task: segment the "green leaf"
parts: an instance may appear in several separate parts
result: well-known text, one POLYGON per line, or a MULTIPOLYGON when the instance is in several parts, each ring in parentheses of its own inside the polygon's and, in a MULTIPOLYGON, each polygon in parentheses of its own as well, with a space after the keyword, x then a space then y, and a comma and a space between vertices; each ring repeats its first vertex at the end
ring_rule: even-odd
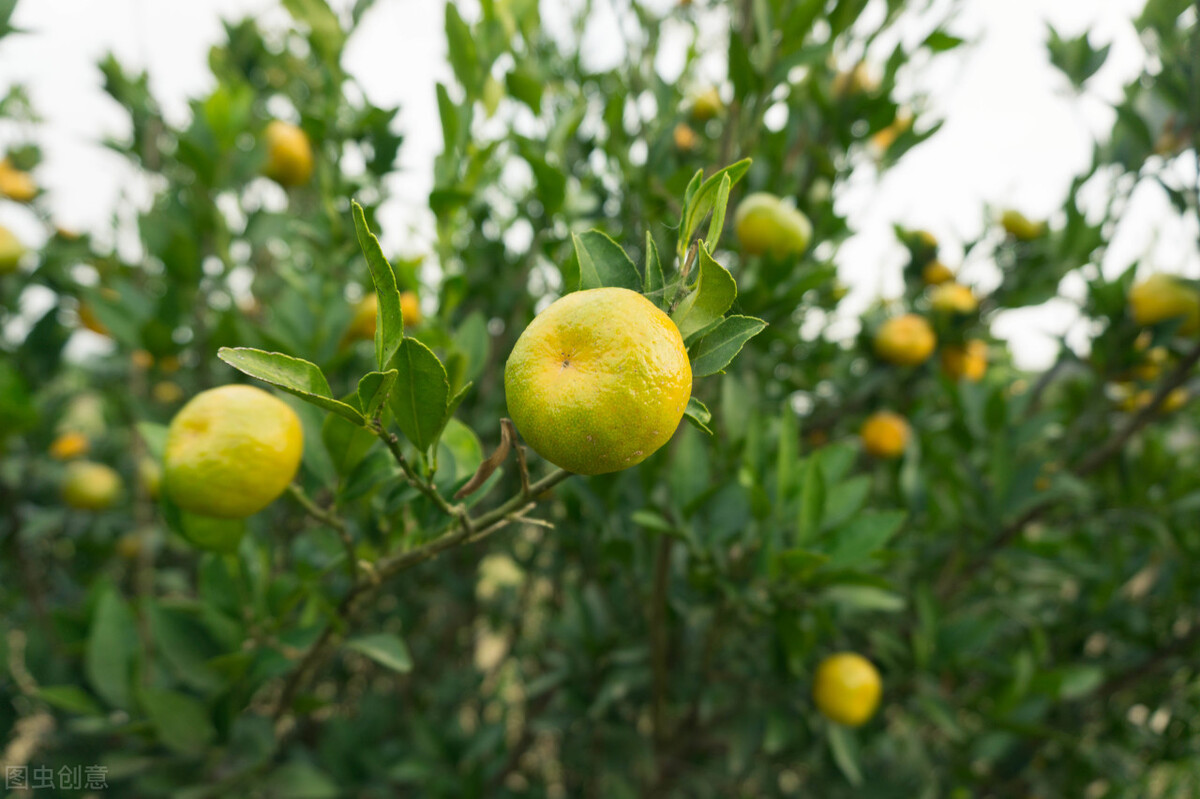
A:
POLYGON ((372 448, 377 440, 376 435, 366 428, 352 424, 337 415, 327 415, 322 425, 321 437, 336 473, 344 478, 348 477, 372 448))
POLYGON ((446 3, 445 28, 448 50, 448 57, 455 75, 472 99, 478 97, 482 83, 482 78, 476 45, 470 28, 460 15, 454 3, 446 3))
POLYGON ((938 29, 932 32, 926 39, 923 44, 935 53, 947 51, 958 47, 963 44, 965 40, 959 37, 949 34, 942 30, 938 29))
POLYGON ((283 0, 283 5, 296 20, 308 26, 311 32, 311 39, 315 48, 330 62, 335 62, 345 42, 345 34, 335 14, 324 0, 283 0))
POLYGON ((802 542, 812 537, 819 528, 824 506, 825 492, 825 485, 820 460, 816 455, 809 458, 801 494, 801 503, 798 524, 798 540, 802 542))
POLYGON ((436 440, 446 421, 449 395, 449 385, 446 371, 440 360, 426 345, 412 338, 405 338, 392 363, 399 375, 389 399, 389 404, 403 433, 422 452, 426 451, 436 440))
MULTIPOLYGON (((745 175, 751 164, 751 159, 747 158, 725 167, 703 181, 687 206, 680 251, 685 250, 687 245, 703 220, 715 206, 724 180, 728 177, 731 189, 745 175)), ((727 204, 728 193, 725 194, 727 204)))
POLYGON ((333 398, 326 378, 317 366, 305 360, 280 353, 268 352, 250 348, 235 348, 223 347, 218 352, 218 358, 243 373, 281 389, 325 410, 335 413, 358 425, 365 424, 362 415, 351 406, 333 398))
POLYGON ((699 400, 694 397, 690 397, 684 412, 684 419, 698 429, 709 435, 712 435, 712 431, 709 426, 711 422, 712 416, 708 408, 699 400))
POLYGON ((201 516, 177 510, 178 515, 175 527, 188 542, 199 549, 212 552, 227 553, 236 552, 246 530, 246 523, 244 519, 229 519, 201 516))
POLYGON ((797 417, 791 407, 785 403, 780 416, 779 435, 779 443, 777 453, 775 507, 776 513, 782 512, 794 493, 793 481, 799 456, 798 449, 799 432, 797 417))
POLYGON ((712 251, 716 250, 724 228, 724 224, 732 182, 729 173, 727 172, 722 175, 713 207, 707 236, 705 240, 712 251))
POLYGON ((85 670, 88 680, 95 692, 111 706, 129 710, 132 706, 132 668, 138 645, 136 634, 136 621, 132 612, 114 589, 110 587, 99 597, 89 631, 85 654, 85 670))
POLYGON ((156 649, 184 684, 205 692, 215 692, 224 686, 224 679, 208 664, 211 659, 221 654, 220 648, 215 644, 196 614, 164 606, 158 602, 151 602, 145 605, 156 649))
POLYGON ((685 340, 691 335, 719 321, 732 305, 737 295, 737 287, 732 275, 712 258, 705 244, 701 242, 699 248, 699 275, 692 291, 678 305, 672 317, 685 340))
POLYGON ((862 773, 858 764, 858 747, 853 738, 853 733, 846 727, 836 724, 830 724, 827 728, 827 738, 833 760, 848 782, 855 786, 861 785, 863 781, 862 773))
POLYGON ((377 238, 368 228, 362 206, 355 201, 352 205, 352 212, 358 240, 371 272, 378 301, 377 321, 375 341, 377 367, 382 371, 396 353, 404 336, 404 329, 399 292, 394 271, 383 253, 377 238))
POLYGON ((84 715, 100 715, 103 711, 94 698, 80 687, 73 685, 61 685, 57 686, 45 686, 37 688, 37 696, 51 706, 72 713, 84 715))
POLYGON ((642 281, 633 262, 621 247, 607 235, 597 230, 590 230, 584 233, 571 235, 580 268, 580 290, 584 290, 605 287, 618 287, 636 291, 641 289, 642 281))
POLYGON ((373 417, 386 401, 398 377, 398 372, 394 368, 384 372, 371 372, 363 376, 358 383, 357 390, 358 401, 363 414, 368 419, 373 417))
POLYGON ((400 673, 407 673, 411 671, 413 666, 411 657, 403 640, 396 635, 389 633, 381 633, 360 637, 347 642, 346 646, 368 657, 381 665, 400 673))
POLYGON ((1076 665, 1063 668, 1059 674, 1057 693, 1059 698, 1068 700, 1077 699, 1090 694, 1104 682, 1104 672, 1100 667, 1092 665, 1076 665))
POLYGON ((766 328, 766 322, 753 317, 735 315, 726 318, 691 347, 693 377, 704 377, 722 372, 741 350, 746 342, 766 328))
POLYGON ((197 755, 203 752, 208 744, 217 736, 206 708, 201 702, 191 696, 173 691, 149 688, 139 689, 139 703, 151 720, 161 744, 180 754, 197 755))
POLYGON ((665 310, 667 306, 664 275, 659 254, 655 243, 649 231, 646 234, 645 259, 645 275, 643 289, 643 294, 660 308, 665 310))
POLYGON ((847 568, 855 566, 866 560, 900 530, 907 515, 902 511, 885 511, 861 513, 833 534, 836 542, 830 553, 830 567, 847 568))
POLYGON ((154 460, 161 461, 164 456, 168 429, 166 425, 143 421, 136 424, 136 428, 149 453, 154 460))
POLYGON ((343 794, 332 779, 314 766, 300 761, 284 765, 272 772, 264 781, 269 796, 287 797, 289 799, 335 799, 343 794))

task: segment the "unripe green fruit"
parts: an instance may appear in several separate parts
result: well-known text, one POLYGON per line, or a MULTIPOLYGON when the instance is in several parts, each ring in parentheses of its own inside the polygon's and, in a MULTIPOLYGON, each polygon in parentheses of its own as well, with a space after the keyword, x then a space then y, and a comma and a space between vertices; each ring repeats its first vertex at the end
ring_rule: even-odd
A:
POLYGON ((0 274, 5 274, 15 271, 18 267, 21 259, 25 252, 25 248, 16 236, 7 228, 0 226, 0 274))
POLYGON ((777 196, 764 192, 748 195, 738 207, 735 216, 735 231, 744 251, 750 254, 769 254, 777 258, 799 255, 807 248, 812 236, 812 226, 808 219, 801 211, 783 203, 777 196))

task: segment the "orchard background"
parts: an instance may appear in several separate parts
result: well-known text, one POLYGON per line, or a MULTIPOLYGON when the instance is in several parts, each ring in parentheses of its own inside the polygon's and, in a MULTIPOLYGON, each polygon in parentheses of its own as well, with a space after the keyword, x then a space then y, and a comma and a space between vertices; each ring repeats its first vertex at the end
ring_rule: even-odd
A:
MULTIPOLYGON (((573 39, 547 35, 536 0, 492 0, 444 13, 451 79, 436 89, 442 143, 427 204, 437 222, 428 251, 382 252, 370 231, 392 241, 378 212, 403 145, 405 109, 374 107, 342 61, 347 42, 376 3, 286 0, 289 28, 233 17, 209 57, 215 88, 194 100, 183 124, 163 113, 150 76, 109 57, 98 65, 105 90, 128 118, 129 135, 104 142, 146 178, 152 196, 121 198, 108 231, 63 229, 37 182, 46 131, 27 92, 11 85, 0 103, 5 149, 0 220, 24 245, 0 235, 0 719, 5 767, 103 766, 111 796, 1190 797, 1200 782, 1198 582, 1190 567, 1200 547, 1200 489, 1195 402, 1197 286, 1151 276, 1195 269, 1200 232, 1200 25, 1191 2, 1148 0, 1131 21, 1145 54, 1083 170, 1044 220, 984 208, 982 234, 951 245, 897 224, 904 286, 858 315, 840 311, 839 250, 852 233, 838 199, 853 181, 874 180, 939 131, 941 122, 905 76, 973 46, 952 32, 961 4, 863 0, 613 3, 630 55, 613 69, 592 70, 579 50, 594 4, 567 4, 573 39), (505 431, 504 361, 534 314, 576 288, 628 284, 631 270, 652 300, 709 314, 682 322, 697 378, 686 424, 645 463, 610 475, 567 478, 505 431), (279 387, 304 424, 303 462, 290 490, 244 522, 199 523, 177 508, 157 480, 166 426, 188 398, 251 374, 279 387), (1076 307, 1088 331, 1042 373, 1020 369, 990 327, 999 314, 1055 301, 1076 307), (879 711, 857 729, 830 722, 812 701, 817 665, 837 651, 863 654, 883 676, 879 711), (803 249, 757 253, 735 229, 736 208, 755 191, 784 197, 813 227, 803 249), (1188 239, 1168 254, 1149 248, 1115 270, 1099 268, 1137 196, 1159 194, 1188 239), (908 365, 889 362, 879 329, 907 313, 929 320, 937 351, 908 365), (664 25, 699 39, 716 20, 729 24, 718 53, 689 47, 681 80, 665 82, 656 66, 664 25), (299 125, 312 148, 311 174, 279 172, 266 131, 275 119, 299 125), (358 301, 379 295, 376 341, 361 334, 358 301), (901 416, 909 437, 862 426, 881 410, 901 416), (712 85, 698 62, 716 57, 728 77, 712 85), (398 351, 422 367, 389 373, 398 351), (30 319, 31 296, 54 300, 30 319)), ((1047 31, 1047 56, 1082 103, 1110 51, 1102 40, 1047 31)), ((18 37, 8 0, 0 3, 0 56, 18 37)), ((86 795, 60 786, 34 795, 86 795)))

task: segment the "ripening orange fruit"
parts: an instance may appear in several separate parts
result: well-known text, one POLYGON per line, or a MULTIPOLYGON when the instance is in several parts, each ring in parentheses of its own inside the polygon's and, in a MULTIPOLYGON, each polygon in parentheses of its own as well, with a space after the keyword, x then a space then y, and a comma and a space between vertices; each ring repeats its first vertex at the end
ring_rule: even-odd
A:
POLYGON ((311 177, 314 163, 312 146, 306 133, 296 125, 280 120, 272 120, 266 127, 264 133, 267 151, 267 158, 262 172, 284 187, 296 187, 307 183, 311 177))
POLYGON ((853 727, 861 726, 870 719, 878 707, 882 692, 882 682, 878 671, 870 661, 857 653, 843 652, 828 657, 819 665, 814 678, 813 697, 819 711, 827 718, 837 723, 853 727))
POLYGON ((969 341, 963 346, 949 346, 943 349, 941 356, 941 365, 944 373, 953 380, 964 379, 973 382, 980 381, 986 372, 987 366, 987 344, 981 340, 974 339, 969 341))
POLYGON ((924 363, 932 354, 936 346, 936 337, 932 328, 924 318, 915 314, 906 314, 889 319, 880 326, 875 336, 874 343, 875 352, 883 360, 897 365, 914 366, 924 363))
POLYGON ((860 437, 865 451, 872 456, 883 459, 893 459, 901 456, 907 447, 911 434, 911 429, 907 421, 901 415, 888 411, 879 411, 868 417, 860 429, 860 437))

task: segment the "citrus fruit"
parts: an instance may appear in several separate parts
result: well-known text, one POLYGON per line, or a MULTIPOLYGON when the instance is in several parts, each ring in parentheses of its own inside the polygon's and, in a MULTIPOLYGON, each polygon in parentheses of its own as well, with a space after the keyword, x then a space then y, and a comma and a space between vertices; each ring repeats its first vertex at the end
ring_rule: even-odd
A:
POLYGON ((300 419, 288 405, 265 391, 245 385, 228 385, 201 392, 184 405, 174 417, 169 427, 164 456, 163 484, 171 500, 183 510, 204 516, 227 518, 243 518, 262 510, 282 493, 295 475, 302 454, 303 438, 300 419))
POLYGON ((119 474, 107 465, 88 461, 74 461, 66 467, 62 488, 62 496, 65 503, 75 509, 94 511, 104 510, 114 505, 121 491, 122 483, 119 474))
POLYGON ((570 472, 589 475, 618 471, 639 463, 668 442, 680 423, 691 392, 692 371, 679 330, 668 316, 640 294, 622 288, 599 288, 567 294, 540 313, 519 337, 505 367, 505 385, 509 414, 530 446, 545 459, 570 472))
POLYGON ((970 288, 954 282, 948 282, 935 286, 930 293, 930 303, 933 310, 939 313, 970 314, 978 308, 978 301, 973 294, 970 288))
POLYGON ((980 340, 970 340, 963 346, 948 346, 941 352, 941 365, 945 374, 954 380, 965 379, 972 382, 976 382, 984 376, 987 366, 987 346, 985 342, 980 340))
POLYGON ((697 146, 698 138, 694 130, 688 125, 684 123, 680 123, 673 129, 673 139, 675 147, 682 152, 690 152, 697 146))
POLYGON ((0 275, 10 273, 16 270, 25 252, 25 248, 15 234, 6 227, 0 226, 0 275))
POLYGON ((51 444, 49 448, 49 455, 58 460, 70 460, 86 454, 89 450, 89 442, 87 437, 78 431, 71 431, 58 436, 51 444))
MULTIPOLYGON (((376 294, 372 292, 359 301, 354 308, 352 318, 346 332, 346 337, 350 339, 373 340, 376 332, 378 308, 378 299, 376 294)), ((400 294, 401 313, 404 325, 408 327, 415 327, 423 321, 419 298, 415 292, 405 291, 400 294)))
POLYGON ((874 347, 878 356, 888 362, 898 365, 914 366, 922 363, 928 359, 936 347, 936 337, 928 322, 923 317, 913 314, 905 314, 888 320, 879 327, 874 340, 874 347))
POLYGON ((888 411, 879 411, 868 417, 860 429, 860 437, 865 451, 874 457, 886 459, 893 459, 902 455, 907 446, 911 433, 910 426, 902 416, 888 411))
POLYGON ((152 397, 158 402, 165 405, 173 404, 181 400, 185 393, 178 383, 168 380, 164 380, 155 383, 151 389, 152 397))
POLYGON ((1001 225, 1008 235, 1020 241, 1029 241, 1040 237, 1045 229, 1045 223, 1031 220, 1016 210, 1010 209, 1002 212, 1000 220, 1001 225))
POLYGON ((777 196, 763 192, 749 194, 738 206, 734 221, 736 234, 744 250, 750 254, 768 253, 777 258, 802 253, 808 246, 812 233, 812 226, 806 216, 798 210, 782 202, 777 196))
POLYGON ((721 114, 725 109, 719 93, 716 87, 708 87, 694 98, 691 108, 691 112, 694 118, 702 122, 710 120, 721 114))
POLYGON ((857 653, 845 652, 832 655, 820 663, 814 678, 813 697, 819 711, 827 718, 837 723, 854 727, 861 726, 873 715, 879 704, 882 687, 880 675, 872 663, 857 653))
POLYGON ((297 126, 281 120, 273 120, 266 127, 264 134, 268 156, 262 172, 283 186, 292 187, 303 185, 309 181, 313 170, 313 151, 307 135, 297 126))
POLYGON ((922 280, 928 285, 935 286, 943 284, 954 280, 955 275, 951 269, 943 263, 937 260, 933 260, 926 265, 922 271, 922 280))
POLYGON ((411 291, 405 291, 401 293, 400 299, 401 311, 404 324, 407 327, 414 327, 420 324, 423 319, 419 298, 415 292, 411 291))
POLYGON ((37 186, 32 176, 28 172, 14 168, 7 159, 0 163, 0 194, 14 201, 23 203, 28 202, 35 198, 37 194, 37 186))
POLYGON ((1188 335, 1200 331, 1200 292, 1170 274, 1158 273, 1133 286, 1128 293, 1128 303, 1132 318, 1136 324, 1144 326, 1154 325, 1172 319, 1184 319, 1178 332, 1188 335))

